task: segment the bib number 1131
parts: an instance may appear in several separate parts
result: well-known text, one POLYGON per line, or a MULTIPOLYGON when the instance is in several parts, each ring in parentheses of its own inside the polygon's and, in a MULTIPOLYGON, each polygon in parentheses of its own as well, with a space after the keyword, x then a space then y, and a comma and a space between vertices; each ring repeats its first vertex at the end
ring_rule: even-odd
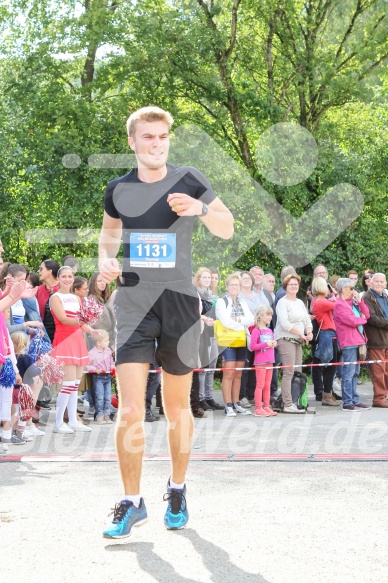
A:
POLYGON ((156 244, 152 244, 147 243, 146 245, 140 244, 137 245, 137 250, 139 258, 143 257, 147 258, 152 257, 157 258, 159 257, 166 258, 168 254, 168 248, 166 244, 160 245, 156 244))
POLYGON ((146 268, 171 268, 175 267, 176 261, 176 233, 130 233, 130 266, 146 268))

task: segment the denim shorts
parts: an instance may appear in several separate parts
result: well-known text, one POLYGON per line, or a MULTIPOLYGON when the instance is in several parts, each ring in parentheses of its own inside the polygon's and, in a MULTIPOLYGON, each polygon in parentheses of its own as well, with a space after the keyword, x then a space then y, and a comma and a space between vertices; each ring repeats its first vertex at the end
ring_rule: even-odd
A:
POLYGON ((227 347, 222 353, 222 357, 225 362, 235 361, 244 362, 246 361, 247 357, 247 348, 245 347, 241 347, 235 348, 227 347))

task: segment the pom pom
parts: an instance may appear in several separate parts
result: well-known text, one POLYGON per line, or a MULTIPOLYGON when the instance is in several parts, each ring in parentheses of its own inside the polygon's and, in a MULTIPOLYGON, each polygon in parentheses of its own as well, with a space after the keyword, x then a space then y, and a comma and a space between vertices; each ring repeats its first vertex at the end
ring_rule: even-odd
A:
POLYGON ((16 377, 11 360, 7 357, 5 362, 2 366, 0 373, 0 385, 4 387, 12 387, 16 382, 16 377))
POLYGON ((32 390, 28 384, 22 384, 20 387, 18 401, 19 399, 19 416, 22 421, 26 421, 32 417, 34 409, 32 390))
POLYGON ((80 313, 80 322, 92 326, 98 323, 101 318, 102 314, 104 310, 104 305, 99 303, 98 301, 93 298, 84 298, 84 300, 82 303, 80 313))
POLYGON ((42 372, 41 377, 44 383, 48 385, 55 384, 61 384, 63 379, 64 374, 63 367, 63 363, 58 363, 57 360, 46 353, 40 357, 37 363, 38 367, 42 368, 42 372))
POLYGON ((34 335, 30 342, 28 353, 34 360, 36 362, 40 356, 47 353, 51 351, 52 347, 50 342, 41 337, 40 331, 38 328, 34 333, 34 335))

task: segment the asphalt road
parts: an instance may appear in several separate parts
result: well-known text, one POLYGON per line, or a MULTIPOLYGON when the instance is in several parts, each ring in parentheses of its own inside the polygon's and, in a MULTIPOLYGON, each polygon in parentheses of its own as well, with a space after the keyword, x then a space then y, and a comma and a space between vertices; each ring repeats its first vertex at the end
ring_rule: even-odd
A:
MULTIPOLYGON (((122 495, 116 464, 112 426, 94 427, 89 434, 61 435, 52 433, 54 410, 46 414, 41 425, 47 433, 27 445, 10 447, 10 458, 0 458, 0 545, 1 551, 0 571, 2 580, 57 583, 92 582, 234 583, 245 582, 364 583, 388 580, 388 562, 386 550, 388 506, 387 485, 388 463, 371 459, 388 460, 388 411, 375 408, 361 413, 347 413, 311 402, 317 413, 303 416, 281 415, 275 418, 238 417, 230 419, 218 411, 196 422, 196 436, 187 479, 187 496, 190 519, 187 529, 174 532, 164 530, 163 519, 166 503, 162 501, 170 471, 164 419, 146 425, 147 447, 143 473, 142 490, 150 519, 128 539, 109 542, 101 536, 108 512, 122 495), (290 461, 256 461, 267 458, 290 461)), ((363 401, 371 403, 371 385, 363 384, 359 388, 363 401)))
POLYGON ((294 580, 309 583, 375 583, 388 579, 388 562, 386 550, 388 505, 387 486, 388 465, 384 463, 348 463, 192 462, 187 481, 187 498, 190 517, 187 529, 175 532, 164 530, 163 519, 166 504, 162 500, 170 465, 163 461, 148 461, 144 464, 142 493, 146 501, 149 521, 135 530, 129 539, 111 542, 101 537, 106 515, 121 495, 115 464, 60 462, 9 463, 0 465, 1 477, 0 544, 2 550, 1 569, 2 580, 37 582, 46 580, 53 583, 98 582, 228 583, 253 582, 289 583, 294 580))

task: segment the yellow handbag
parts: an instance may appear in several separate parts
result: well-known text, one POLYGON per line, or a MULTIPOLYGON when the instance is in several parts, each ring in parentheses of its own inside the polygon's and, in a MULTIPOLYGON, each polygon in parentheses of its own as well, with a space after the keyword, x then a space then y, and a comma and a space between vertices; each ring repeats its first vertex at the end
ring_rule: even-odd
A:
POLYGON ((235 330, 225 327, 219 320, 215 320, 214 325, 214 334, 218 345, 224 347, 233 347, 231 348, 246 347, 246 334, 244 329, 240 330, 235 330))

